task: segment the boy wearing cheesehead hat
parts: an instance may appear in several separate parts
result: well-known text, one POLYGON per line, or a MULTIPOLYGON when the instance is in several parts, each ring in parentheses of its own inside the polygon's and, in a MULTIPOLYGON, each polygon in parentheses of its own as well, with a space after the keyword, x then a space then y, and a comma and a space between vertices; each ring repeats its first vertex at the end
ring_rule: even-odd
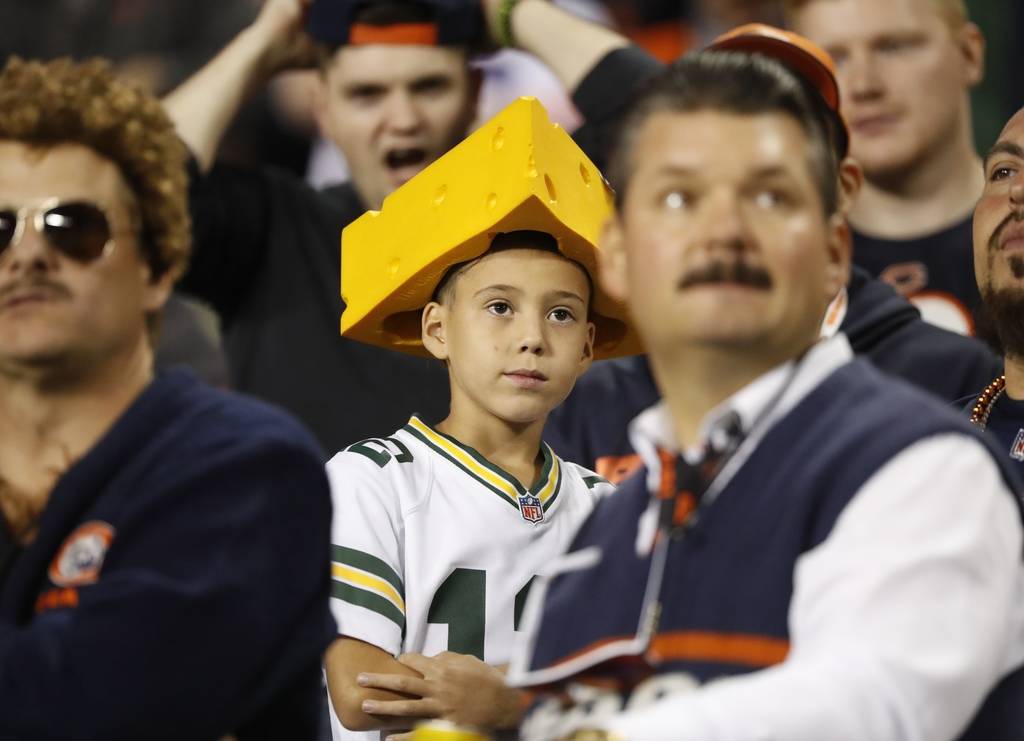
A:
POLYGON ((389 438, 359 441, 327 463, 338 514, 333 523, 333 606, 341 634, 327 654, 328 685, 340 722, 334 734, 382 728, 408 728, 420 719, 439 718, 482 728, 515 726, 520 714, 519 695, 505 687, 501 666, 509 660, 522 607, 534 575, 566 548, 576 529, 610 485, 590 471, 560 459, 540 438, 547 414, 565 398, 592 360, 639 350, 621 307, 599 291, 594 280, 597 236, 612 207, 612 196, 598 170, 533 99, 520 99, 385 200, 381 211, 367 213, 343 232, 342 335, 395 350, 438 358, 447 366, 451 395, 450 415, 433 427, 415 415, 389 438))

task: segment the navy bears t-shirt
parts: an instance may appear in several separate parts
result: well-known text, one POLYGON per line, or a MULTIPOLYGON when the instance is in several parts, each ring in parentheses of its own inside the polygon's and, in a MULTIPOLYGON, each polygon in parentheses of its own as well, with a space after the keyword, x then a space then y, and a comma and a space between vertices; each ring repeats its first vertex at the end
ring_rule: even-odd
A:
POLYGON ((980 304, 980 296, 974 276, 972 238, 972 221, 969 217, 943 230, 914 239, 894 240, 873 237, 859 232, 854 233, 853 261, 866 271, 891 285, 918 308, 926 321, 962 334, 974 335, 975 314, 980 304))

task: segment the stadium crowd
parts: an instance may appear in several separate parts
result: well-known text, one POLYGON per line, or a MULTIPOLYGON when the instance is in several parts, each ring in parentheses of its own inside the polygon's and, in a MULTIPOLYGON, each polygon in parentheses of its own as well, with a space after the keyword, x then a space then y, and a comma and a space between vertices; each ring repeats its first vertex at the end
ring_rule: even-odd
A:
POLYGON ((248 0, 166 3, 149 0, 35 0, 0 13, 0 739, 689 739, 705 741, 1024 741, 1024 85, 1023 6, 931 0, 248 0))

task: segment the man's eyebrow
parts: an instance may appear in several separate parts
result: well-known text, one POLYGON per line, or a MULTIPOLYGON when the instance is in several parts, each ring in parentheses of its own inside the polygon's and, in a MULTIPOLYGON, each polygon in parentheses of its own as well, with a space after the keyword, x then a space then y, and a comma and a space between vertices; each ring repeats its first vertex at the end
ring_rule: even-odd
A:
POLYGON ((788 170, 784 166, 776 164, 761 166, 752 173, 753 177, 758 178, 784 177, 790 174, 788 170))
POLYGON ((985 157, 983 165, 986 169, 990 160, 994 157, 1000 154, 1007 154, 1024 160, 1024 148, 1014 142, 1006 140, 1002 140, 997 142, 988 152, 985 157))
MULTIPOLYGON (((675 164, 666 163, 655 170, 653 175, 682 176, 699 175, 703 168, 675 164)), ((780 164, 766 164, 755 169, 750 173, 750 177, 759 178, 765 178, 781 176, 787 176, 789 172, 786 167, 780 164)))
POLYGON ((346 82, 341 85, 341 92, 346 95, 367 94, 373 94, 385 91, 386 86, 380 82, 356 80, 346 82))
POLYGON ((663 163, 654 171, 654 175, 677 176, 688 176, 700 172, 700 168, 677 164, 667 163, 663 163))
POLYGON ((413 80, 410 86, 412 89, 417 90, 438 86, 447 86, 453 82, 451 77, 441 72, 426 74, 413 80))

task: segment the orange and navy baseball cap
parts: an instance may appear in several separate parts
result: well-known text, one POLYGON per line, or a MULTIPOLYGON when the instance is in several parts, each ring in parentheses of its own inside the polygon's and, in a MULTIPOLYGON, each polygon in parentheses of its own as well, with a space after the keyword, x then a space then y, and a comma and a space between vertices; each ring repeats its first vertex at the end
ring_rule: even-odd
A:
POLYGON ((374 5, 388 5, 390 0, 314 0, 311 5, 306 26, 307 32, 316 40, 332 46, 381 44, 443 46, 468 46, 477 41, 482 33, 483 19, 479 3, 462 0, 395 0, 390 3, 412 10, 411 17, 391 22, 371 23, 358 20, 362 12, 374 5))
POLYGON ((832 119, 836 149, 840 159, 847 155, 849 148, 849 131, 840 109, 840 97, 834 61, 826 51, 810 40, 795 33, 765 24, 751 23, 734 28, 715 39, 706 49, 711 50, 734 51, 751 54, 760 54, 782 63, 804 80, 819 93, 832 119))

